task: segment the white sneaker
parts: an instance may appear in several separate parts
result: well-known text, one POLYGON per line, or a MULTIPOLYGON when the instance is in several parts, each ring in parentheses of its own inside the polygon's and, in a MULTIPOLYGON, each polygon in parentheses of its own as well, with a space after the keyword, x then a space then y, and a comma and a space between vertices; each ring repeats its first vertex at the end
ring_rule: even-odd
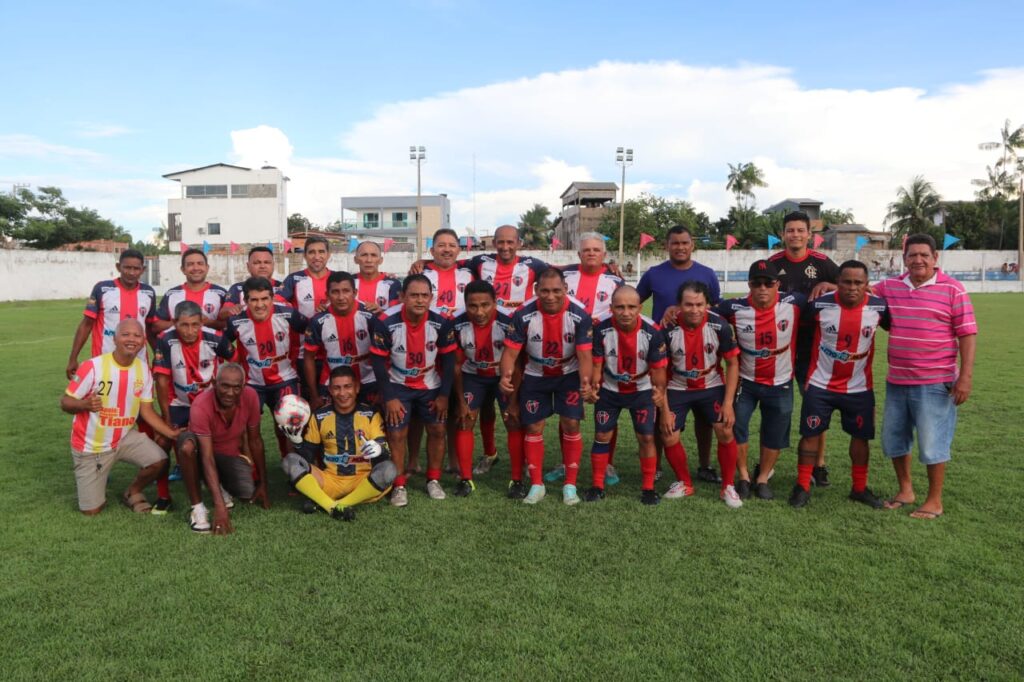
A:
POLYGON ((497 455, 489 456, 484 455, 479 458, 473 469, 473 475, 484 475, 490 471, 497 459, 497 455))
POLYGON ((446 495, 439 481, 435 480, 427 481, 426 490, 430 498, 436 500, 442 500, 446 499, 446 495))
POLYGON ((720 494, 720 497, 730 509, 737 509, 743 507, 743 502, 732 485, 728 485, 720 494))
POLYGON ((562 492, 563 496, 563 503, 570 506, 578 504, 580 501, 577 491, 577 489, 575 485, 568 484, 563 486, 562 492))
POLYGON ((531 505, 539 503, 546 495, 546 488, 542 485, 531 485, 529 491, 523 501, 526 504, 531 504, 531 505))
POLYGON ((236 505, 233 498, 221 484, 220 490, 223 500, 226 509, 230 510, 236 505))
POLYGON ((393 489, 390 499, 390 505, 397 507, 405 507, 408 503, 407 491, 404 485, 393 489))
POLYGON ((688 486, 682 481, 678 481, 673 482, 663 497, 667 499, 676 499, 694 495, 694 488, 692 485, 688 486))
POLYGON ((204 504, 200 503, 192 508, 190 516, 190 528, 193 532, 200 533, 209 533, 211 528, 208 515, 208 511, 204 504))

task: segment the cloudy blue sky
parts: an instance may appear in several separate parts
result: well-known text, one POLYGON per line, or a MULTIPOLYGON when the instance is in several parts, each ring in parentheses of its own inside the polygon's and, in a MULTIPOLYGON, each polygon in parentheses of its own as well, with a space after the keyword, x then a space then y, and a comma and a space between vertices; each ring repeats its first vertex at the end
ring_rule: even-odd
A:
POLYGON ((833 207, 853 209, 858 219, 878 228, 896 187, 923 173, 948 198, 970 198, 971 183, 993 159, 976 144, 995 138, 1005 119, 1024 124, 1024 53, 1018 48, 1024 17, 1022 2, 696 3, 521 2, 497 3, 450 0, 362 3, 266 2, 262 0, 185 1, 176 3, 5 3, 0 118, 0 191, 16 183, 60 186, 77 203, 94 207, 142 237, 159 224, 178 185, 160 178, 165 173, 218 162, 282 166, 290 177, 289 208, 322 223, 337 219, 341 195, 415 193, 415 170, 407 161, 408 144, 427 146, 424 192, 447 192, 453 201, 453 227, 486 233, 540 201, 556 211, 560 194, 572 179, 618 180, 614 147, 633 146, 638 157, 627 178, 627 196, 646 191, 690 200, 716 218, 727 209, 726 162, 756 161, 770 184, 757 195, 760 207, 787 196, 813 196, 833 207))

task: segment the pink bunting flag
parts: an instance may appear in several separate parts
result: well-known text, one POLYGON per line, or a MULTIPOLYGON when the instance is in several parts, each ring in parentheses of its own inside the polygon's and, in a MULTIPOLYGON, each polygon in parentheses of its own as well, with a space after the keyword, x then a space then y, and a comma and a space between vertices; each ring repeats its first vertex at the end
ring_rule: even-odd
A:
POLYGON ((394 240, 390 238, 386 238, 383 243, 383 250, 386 254, 394 244, 394 240))
POLYGON ((182 253, 186 252, 190 248, 188 244, 182 241, 181 243, 180 241, 180 252, 182 253))
POLYGON ((230 252, 232 255, 236 253, 240 248, 239 244, 238 244, 231 240, 230 245, 230 252))
POLYGON ((738 244, 738 240, 734 236, 730 235, 726 235, 725 242, 725 247, 727 251, 729 251, 738 244))
POLYGON ((657 240, 652 236, 646 233, 641 233, 639 243, 639 248, 642 249, 647 245, 657 240))
POLYGON ((824 241, 824 237, 819 234, 815 234, 812 241, 813 245, 813 248, 817 249, 821 246, 824 241))
POLYGON ((473 238, 469 236, 468 235, 466 239, 467 249, 471 249, 473 245, 473 238))
POLYGON ((286 253, 292 251, 293 247, 293 243, 290 240, 286 239, 283 242, 284 250, 286 253))
POLYGON ((552 238, 551 245, 551 249, 553 250, 560 247, 561 243, 559 239, 557 238, 552 238))

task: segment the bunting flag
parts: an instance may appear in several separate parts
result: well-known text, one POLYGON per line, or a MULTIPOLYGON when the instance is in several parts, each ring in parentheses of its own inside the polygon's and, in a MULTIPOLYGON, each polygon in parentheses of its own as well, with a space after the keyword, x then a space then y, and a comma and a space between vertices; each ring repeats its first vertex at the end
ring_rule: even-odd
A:
POLYGON ((237 253, 241 246, 233 241, 231 241, 230 244, 230 252, 232 255, 237 253))
POLYGON ((773 249, 781 243, 780 239, 774 235, 768 235, 767 240, 768 249, 773 249))
POLYGON ((551 250, 557 249, 561 246, 561 242, 560 241, 557 237, 553 237, 550 246, 551 250))
POLYGON ((606 242, 610 240, 610 237, 607 235, 601 235, 604 241, 606 241, 606 242))
POLYGON ((960 239, 953 236, 949 234, 945 234, 943 242, 943 250, 948 249, 960 241, 960 239))
POLYGON ((273 253, 274 251, 274 246, 272 242, 268 241, 266 245, 269 250, 273 253))
POLYGON ((473 245, 473 239, 471 236, 467 236, 466 241, 466 243, 467 249, 471 249, 473 245))
POLYGON ((433 238, 427 238, 426 241, 426 248, 428 249, 432 248, 433 244, 433 238))
POLYGON ((639 247, 641 250, 647 245, 657 240, 654 237, 648 234, 642 232, 640 236, 639 243, 639 247))
POLYGON ((865 246, 867 245, 869 240, 866 236, 861 235, 856 237, 855 246, 855 251, 858 252, 865 246))
POLYGON ((289 252, 293 250, 293 242, 287 239, 285 239, 283 243, 283 247, 285 252, 289 252))
POLYGON ((348 252, 351 253, 355 252, 358 248, 359 244, 359 240, 355 237, 350 237, 348 248, 348 252))
POLYGON ((823 236, 819 234, 815 234, 813 238, 812 243, 814 249, 820 248, 824 241, 825 241, 823 236))
POLYGON ((186 252, 190 248, 188 244, 182 241, 181 243, 180 241, 180 253, 182 253, 186 252))
POLYGON ((383 250, 385 254, 390 250, 394 243, 394 239, 390 238, 386 238, 383 243, 383 250))
POLYGON ((204 254, 208 254, 211 250, 211 246, 207 240, 204 240, 202 246, 202 251, 204 254))
POLYGON ((725 242, 725 247, 727 251, 729 251, 738 244, 738 239, 731 235, 726 235, 725 242))

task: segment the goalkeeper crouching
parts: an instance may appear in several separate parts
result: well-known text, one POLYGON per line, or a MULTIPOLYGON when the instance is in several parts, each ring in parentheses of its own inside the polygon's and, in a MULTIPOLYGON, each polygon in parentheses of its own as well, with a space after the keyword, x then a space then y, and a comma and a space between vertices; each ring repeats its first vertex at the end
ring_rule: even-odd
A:
POLYGON ((295 447, 282 461, 282 467, 296 489, 333 517, 349 521, 355 518, 354 507, 359 504, 379 501, 389 492, 397 471, 390 458, 382 416, 371 406, 356 403, 360 385, 353 367, 339 365, 330 372, 328 387, 331 402, 312 414, 304 437, 298 432, 285 432, 295 447))

